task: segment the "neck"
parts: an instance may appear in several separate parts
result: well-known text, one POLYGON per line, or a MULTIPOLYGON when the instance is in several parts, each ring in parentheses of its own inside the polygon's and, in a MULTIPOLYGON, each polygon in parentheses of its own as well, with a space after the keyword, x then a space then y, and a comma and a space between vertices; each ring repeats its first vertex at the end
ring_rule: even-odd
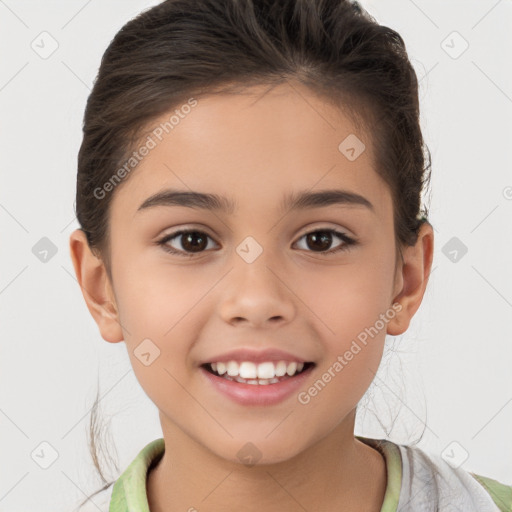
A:
POLYGON ((292 458, 279 463, 250 466, 233 462, 219 457, 189 437, 174 425, 166 424, 164 429, 165 452, 158 464, 150 470, 147 480, 148 501, 151 512, 165 512, 203 510, 210 512, 225 511, 227 505, 233 510, 255 511, 264 509, 269 512, 282 512, 302 510, 364 510, 368 512, 379 512, 384 498, 386 483, 386 467, 384 459, 378 451, 356 439, 353 434, 353 421, 356 415, 354 410, 350 422, 342 423, 327 436, 292 458))

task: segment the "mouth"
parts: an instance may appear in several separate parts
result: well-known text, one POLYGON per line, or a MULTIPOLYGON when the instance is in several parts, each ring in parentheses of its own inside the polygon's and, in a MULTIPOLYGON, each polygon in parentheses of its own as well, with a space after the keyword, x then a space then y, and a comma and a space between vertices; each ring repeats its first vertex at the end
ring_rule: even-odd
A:
POLYGON ((240 362, 234 361, 206 363, 200 366, 209 373, 221 379, 235 383, 256 386, 273 385, 278 384, 287 380, 294 379, 303 374, 307 373, 315 366, 315 362, 306 362, 302 363, 282 361, 274 362, 270 361, 257 364, 249 361, 240 362))
POLYGON ((209 363, 200 364, 199 368, 205 384, 217 394, 239 405, 266 407, 272 406, 291 398, 294 394, 298 396, 301 387, 306 385, 316 365, 312 362, 270 361, 258 363, 246 361, 239 362, 231 360, 225 362, 209 363))

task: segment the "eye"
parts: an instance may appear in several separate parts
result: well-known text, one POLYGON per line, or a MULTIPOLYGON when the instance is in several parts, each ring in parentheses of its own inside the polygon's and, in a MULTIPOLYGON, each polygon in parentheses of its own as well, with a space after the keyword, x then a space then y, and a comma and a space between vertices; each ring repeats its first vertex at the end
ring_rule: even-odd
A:
POLYGON ((326 254, 331 254, 350 249, 354 245, 356 244, 356 240, 341 232, 331 229, 319 229, 305 234, 298 240, 306 239, 306 244, 313 247, 313 252, 318 252, 326 254), (344 242, 332 249, 325 251, 324 249, 328 248, 332 243, 333 235, 344 242))
POLYGON ((192 257, 195 253, 202 252, 206 247, 208 243, 207 239, 211 239, 211 237, 205 233, 197 230, 180 230, 165 236, 157 242, 158 245, 163 247, 164 250, 172 254, 187 257, 192 257), (180 237, 181 239, 179 243, 182 249, 177 249, 170 246, 167 242, 180 237))
MULTIPOLYGON (((203 252, 208 246, 208 239, 213 240, 210 236, 204 232, 197 230, 181 230, 166 235, 155 243, 162 247, 165 251, 179 256, 192 257, 197 253, 203 252), (168 242, 178 238, 181 248, 172 247, 168 242)), ((356 240, 341 232, 331 229, 320 229, 304 234, 299 241, 305 238, 307 246, 313 247, 312 252, 322 253, 327 255, 350 249, 350 247, 356 244, 356 240), (333 249, 327 250, 332 243, 333 235, 343 242, 333 249)))

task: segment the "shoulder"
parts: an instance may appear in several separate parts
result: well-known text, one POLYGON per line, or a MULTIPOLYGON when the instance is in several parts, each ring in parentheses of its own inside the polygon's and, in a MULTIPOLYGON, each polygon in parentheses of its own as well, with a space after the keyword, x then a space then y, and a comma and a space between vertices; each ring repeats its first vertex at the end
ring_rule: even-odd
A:
POLYGON ((500 512, 508 512, 512 511, 512 485, 506 485, 494 479, 473 473, 469 474, 478 481, 486 490, 499 508, 500 512))
POLYGON ((109 512, 109 507, 112 495, 113 488, 115 482, 111 482, 108 487, 104 488, 97 492, 89 496, 86 501, 82 500, 79 505, 74 508, 72 512, 109 512))
POLYGON ((465 471, 462 467, 450 464, 439 455, 429 453, 415 446, 397 445, 401 453, 403 470, 401 500, 403 493, 405 501, 409 496, 420 496, 424 493, 426 501, 428 496, 434 496, 443 511, 443 505, 447 507, 446 510, 454 510, 450 506, 457 505, 457 510, 463 511, 498 512, 512 512, 512 487, 501 483, 493 479, 465 471))

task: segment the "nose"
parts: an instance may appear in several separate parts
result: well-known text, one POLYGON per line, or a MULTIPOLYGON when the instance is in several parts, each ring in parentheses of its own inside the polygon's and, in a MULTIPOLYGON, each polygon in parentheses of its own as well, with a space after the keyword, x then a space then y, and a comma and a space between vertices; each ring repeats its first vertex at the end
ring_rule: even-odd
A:
POLYGON ((263 327, 273 325, 279 325, 291 322, 296 313, 295 296, 292 290, 293 284, 288 282, 285 276, 281 276, 278 268, 267 265, 267 261, 263 258, 250 263, 242 261, 235 262, 235 268, 226 276, 226 280, 218 307, 220 315, 225 322, 234 325, 245 323, 253 327, 263 327))

